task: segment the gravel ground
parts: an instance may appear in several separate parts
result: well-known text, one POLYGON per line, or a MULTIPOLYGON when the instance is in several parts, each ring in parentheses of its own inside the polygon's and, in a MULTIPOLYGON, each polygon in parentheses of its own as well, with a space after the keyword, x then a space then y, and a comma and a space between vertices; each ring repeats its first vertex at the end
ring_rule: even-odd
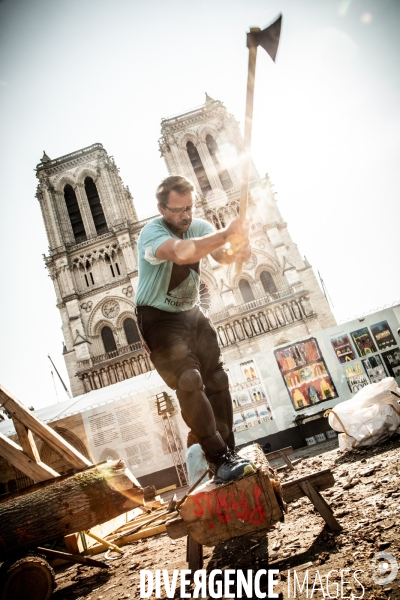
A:
MULTIPOLYGON (((341 598, 400 599, 400 574, 391 582, 379 586, 373 579, 372 560, 377 552, 388 552, 400 561, 400 527, 398 518, 400 513, 400 436, 386 443, 367 450, 344 452, 338 450, 336 440, 295 451, 291 459, 301 458, 294 472, 280 471, 279 476, 284 481, 331 467, 336 485, 322 493, 343 528, 342 532, 331 532, 308 499, 303 498, 289 505, 285 519, 266 534, 236 538, 212 548, 204 548, 204 568, 209 572, 215 569, 253 570, 278 569, 278 583, 274 590, 283 598, 294 598, 293 585, 295 574, 302 586, 304 578, 308 576, 308 597, 305 585, 302 592, 296 587, 296 597, 322 598, 331 596, 341 598), (330 570, 329 585, 326 577, 330 570)), ((140 597, 139 582, 140 569, 168 569, 171 578, 173 569, 187 569, 186 554, 186 539, 171 540, 166 533, 125 546, 123 556, 110 562, 109 570, 73 565, 59 572, 56 577, 57 587, 53 595, 54 600, 108 600, 140 597)), ((261 592, 267 592, 265 576, 261 580, 261 592)), ((257 598, 254 591, 242 597, 257 598)), ((178 587, 174 598, 181 597, 178 587)), ((161 597, 167 597, 162 586, 161 597)), ((390 569, 379 575, 382 579, 390 569)), ((103 559, 104 555, 94 557, 103 559)))

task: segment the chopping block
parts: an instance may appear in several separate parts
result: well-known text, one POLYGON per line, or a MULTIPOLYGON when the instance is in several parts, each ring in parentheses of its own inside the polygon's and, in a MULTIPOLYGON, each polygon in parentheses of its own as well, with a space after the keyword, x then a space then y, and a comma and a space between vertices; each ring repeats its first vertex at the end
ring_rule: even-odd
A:
MULTIPOLYGON (((268 530, 278 521, 282 519, 284 506, 281 487, 279 482, 270 478, 271 469, 262 464, 255 473, 245 477, 240 480, 221 485, 209 481, 198 487, 186 498, 179 508, 180 515, 186 532, 199 544, 207 546, 213 546, 231 538, 268 530)), ((179 537, 183 534, 175 530, 167 524, 167 531, 170 537, 179 537)))

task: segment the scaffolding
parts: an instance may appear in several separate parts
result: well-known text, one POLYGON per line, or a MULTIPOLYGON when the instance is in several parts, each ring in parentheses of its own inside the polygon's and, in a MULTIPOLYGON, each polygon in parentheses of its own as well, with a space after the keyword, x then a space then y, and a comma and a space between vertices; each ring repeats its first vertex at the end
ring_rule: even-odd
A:
POLYGON ((169 395, 165 392, 161 392, 156 395, 157 409, 158 413, 162 418, 164 428, 167 442, 174 464, 177 474, 180 487, 188 485, 188 478, 185 461, 183 459, 179 442, 170 414, 174 409, 172 401, 169 395))

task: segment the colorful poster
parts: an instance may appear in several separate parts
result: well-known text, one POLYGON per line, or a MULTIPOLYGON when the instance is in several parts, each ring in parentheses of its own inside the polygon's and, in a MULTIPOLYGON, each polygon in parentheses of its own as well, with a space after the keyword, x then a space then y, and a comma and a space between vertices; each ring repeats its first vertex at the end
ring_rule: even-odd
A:
POLYGON ((371 330, 373 335, 375 339, 379 350, 384 350, 391 346, 396 345, 396 341, 391 330, 387 321, 383 321, 371 326, 371 330))
POLYGON ((301 342, 273 351, 295 410, 299 410, 308 406, 338 397, 337 392, 320 351, 315 337, 301 342))
POLYGON ((365 356, 369 354, 375 353, 377 350, 367 327, 358 330, 350 333, 357 351, 360 357, 365 356))
POLYGON ((338 359, 340 363, 344 363, 355 359, 356 355, 348 335, 344 335, 336 338, 331 338, 331 343, 338 359))
POLYGON ((346 379, 348 385, 351 393, 356 393, 364 387, 369 384, 368 380, 363 372, 361 368, 361 364, 357 362, 352 365, 345 366, 343 369, 346 379))
POLYGON ((248 428, 247 427, 243 414, 239 412, 235 412, 233 418, 233 431, 235 432, 239 432, 244 430, 248 428))
POLYGON ((367 357, 369 358, 362 359, 362 363, 371 383, 376 383, 387 377, 387 375, 381 358, 379 354, 378 355, 367 357))
POLYGON ((400 350, 398 347, 389 351, 382 353, 382 358, 383 358, 387 368, 390 376, 398 378, 400 377, 400 350))
POLYGON ((234 412, 234 431, 238 432, 260 423, 273 420, 272 411, 269 404, 264 385, 259 375, 259 371, 255 360, 251 359, 240 363, 235 367, 233 366, 227 371, 234 412))

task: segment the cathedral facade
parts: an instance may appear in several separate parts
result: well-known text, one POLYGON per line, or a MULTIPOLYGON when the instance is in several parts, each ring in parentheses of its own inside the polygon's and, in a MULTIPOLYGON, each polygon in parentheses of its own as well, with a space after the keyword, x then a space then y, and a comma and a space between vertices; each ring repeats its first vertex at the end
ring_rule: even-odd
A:
MULTIPOLYGON (((49 250, 45 262, 54 285, 62 322, 65 360, 74 397, 154 369, 142 345, 136 324, 135 307, 135 292, 137 285, 137 237, 148 220, 138 220, 129 188, 123 185, 114 161, 99 143, 52 161, 45 153, 37 168, 38 186, 37 192, 49 242, 49 250)), ((310 265, 301 256, 279 211, 268 176, 261 178, 252 163, 250 172, 248 214, 251 220, 250 239, 253 254, 238 275, 234 265, 221 266, 210 257, 202 260, 200 299, 203 309, 207 311, 217 331, 226 363, 242 358, 335 325, 335 321, 310 265)), ((238 124, 221 102, 206 96, 206 102, 198 108, 162 121, 159 147, 169 173, 187 176, 196 185, 197 197, 195 216, 209 220, 218 230, 238 215, 240 194, 242 139, 238 124)))

